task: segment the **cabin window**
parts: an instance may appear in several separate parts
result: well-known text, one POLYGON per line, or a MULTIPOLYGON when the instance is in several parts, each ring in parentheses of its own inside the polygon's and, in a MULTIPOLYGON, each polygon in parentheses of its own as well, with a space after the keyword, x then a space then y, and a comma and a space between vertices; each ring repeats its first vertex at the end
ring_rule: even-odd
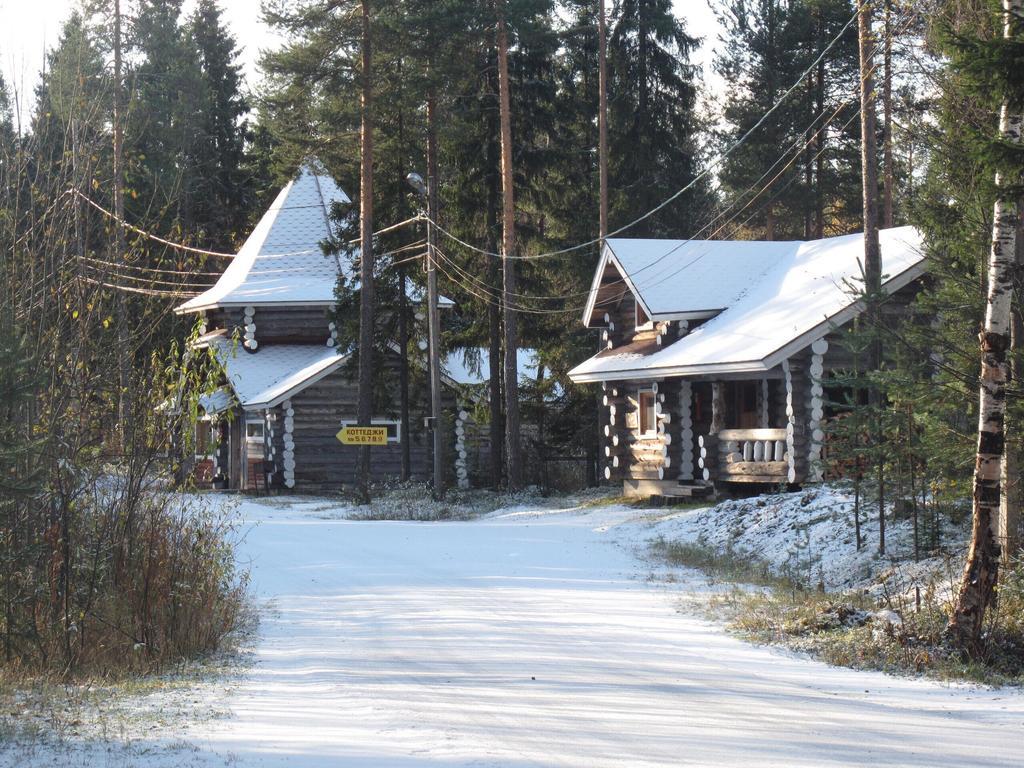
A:
POLYGON ((657 431, 656 424, 656 398, 655 393, 651 390, 640 390, 638 394, 638 411, 639 415, 638 420, 639 434, 642 436, 651 436, 655 435, 657 431))
POLYGON ((210 419, 204 419, 196 422, 195 431, 195 458, 200 460, 205 459, 212 458, 215 452, 216 447, 213 427, 210 419))
MULTIPOLYGON (((387 440, 389 444, 401 442, 401 425, 399 421, 383 420, 373 420, 371 423, 372 426, 383 426, 387 427, 387 440)), ((344 420, 340 422, 340 427, 349 426, 356 426, 358 421, 350 420, 344 420)))
POLYGON ((246 426, 246 436, 247 440, 253 441, 255 440, 262 441, 264 437, 264 425, 261 419, 260 421, 247 421, 246 426))
POLYGON ((635 301, 635 326, 636 330, 641 330, 653 328, 653 323, 651 319, 640 305, 639 301, 635 301))

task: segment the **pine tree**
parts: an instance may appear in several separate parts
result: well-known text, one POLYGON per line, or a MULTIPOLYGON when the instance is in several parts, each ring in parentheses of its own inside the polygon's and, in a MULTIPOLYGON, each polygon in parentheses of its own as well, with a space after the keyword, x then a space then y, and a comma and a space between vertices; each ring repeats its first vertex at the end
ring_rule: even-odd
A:
POLYGON ((725 46, 714 64, 728 85, 723 115, 729 127, 722 137, 726 144, 735 143, 767 115, 766 119, 723 163, 721 179, 727 203, 728 224, 715 231, 717 237, 756 237, 766 239, 808 238, 859 230, 860 199, 859 128, 856 120, 857 70, 857 29, 848 24, 853 12, 849 0, 724 0, 716 11, 726 32, 725 46), (811 66, 845 26, 847 31, 816 66, 811 66), (782 97, 808 69, 806 79, 787 98, 782 97))

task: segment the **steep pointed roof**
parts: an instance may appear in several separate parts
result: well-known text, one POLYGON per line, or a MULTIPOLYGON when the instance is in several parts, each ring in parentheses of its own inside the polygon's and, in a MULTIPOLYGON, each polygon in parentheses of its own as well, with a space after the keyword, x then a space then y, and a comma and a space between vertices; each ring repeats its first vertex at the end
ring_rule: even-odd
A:
POLYGON ((329 216, 332 202, 347 203, 351 200, 318 163, 311 161, 303 165, 296 176, 282 189, 233 260, 214 286, 177 308, 178 314, 221 307, 273 305, 334 305, 339 263, 335 256, 325 256, 319 244, 331 235, 329 216))

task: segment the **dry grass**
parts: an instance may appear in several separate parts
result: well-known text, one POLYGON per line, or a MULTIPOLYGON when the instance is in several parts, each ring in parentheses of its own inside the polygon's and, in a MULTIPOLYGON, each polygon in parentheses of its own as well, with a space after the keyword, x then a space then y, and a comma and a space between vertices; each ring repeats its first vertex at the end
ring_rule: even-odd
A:
POLYGON ((982 658, 970 659, 950 650, 942 638, 947 620, 948 575, 938 576, 917 595, 888 593, 885 583, 870 592, 827 593, 808 587, 792 577, 773 574, 766 563, 749 558, 720 553, 700 545, 659 540, 653 543, 653 552, 671 564, 698 569, 717 581, 734 584, 734 588, 712 598, 706 610, 742 637, 753 642, 783 645, 812 655, 833 665, 923 676, 950 681, 965 681, 993 685, 1024 685, 1024 568, 1020 564, 1003 575, 996 609, 991 612, 986 635, 988 648, 982 658), (765 587, 754 590, 745 585, 765 587))

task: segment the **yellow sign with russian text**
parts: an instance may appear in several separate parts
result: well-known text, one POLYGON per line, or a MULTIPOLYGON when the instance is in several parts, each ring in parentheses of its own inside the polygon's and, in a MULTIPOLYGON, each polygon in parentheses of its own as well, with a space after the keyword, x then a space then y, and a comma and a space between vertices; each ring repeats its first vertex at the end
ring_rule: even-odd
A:
POLYGON ((387 444, 388 436, 387 426, 373 427, 345 426, 336 434, 336 438, 344 445, 377 445, 382 446, 387 444))

